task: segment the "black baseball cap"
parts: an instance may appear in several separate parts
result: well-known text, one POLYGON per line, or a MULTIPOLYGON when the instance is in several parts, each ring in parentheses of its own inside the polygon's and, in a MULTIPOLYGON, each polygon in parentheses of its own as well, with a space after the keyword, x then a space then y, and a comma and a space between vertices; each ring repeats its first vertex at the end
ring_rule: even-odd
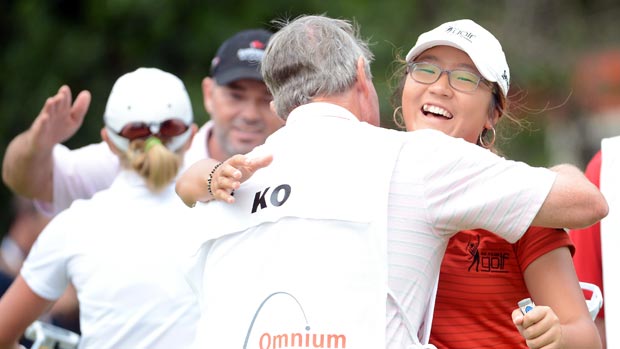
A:
POLYGON ((211 63, 211 75, 219 85, 226 85, 232 82, 242 79, 250 79, 263 81, 260 71, 259 63, 261 62, 268 41, 272 33, 263 29, 250 29, 239 32, 224 42, 219 48, 211 63))

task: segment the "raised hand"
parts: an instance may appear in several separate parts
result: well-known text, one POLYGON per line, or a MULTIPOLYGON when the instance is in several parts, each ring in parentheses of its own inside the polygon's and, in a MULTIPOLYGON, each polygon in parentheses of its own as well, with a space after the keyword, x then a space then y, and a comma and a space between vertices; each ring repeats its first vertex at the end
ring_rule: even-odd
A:
POLYGON ((30 128, 17 136, 9 143, 3 159, 2 176, 4 182, 14 193, 48 202, 53 201, 53 182, 52 178, 53 168, 53 151, 54 145, 64 142, 74 134, 81 125, 91 100, 90 92, 82 90, 73 103, 71 92, 68 86, 63 85, 54 96, 48 98, 43 107, 30 128))
POLYGON ((32 146, 36 149, 50 149, 54 145, 65 141, 75 134, 82 124, 85 115, 88 110, 91 100, 91 96, 90 92, 85 90, 80 92, 74 102, 72 100, 72 94, 70 89, 67 85, 63 85, 54 96, 48 98, 45 103, 39 114, 31 126, 32 138, 31 136, 32 146))

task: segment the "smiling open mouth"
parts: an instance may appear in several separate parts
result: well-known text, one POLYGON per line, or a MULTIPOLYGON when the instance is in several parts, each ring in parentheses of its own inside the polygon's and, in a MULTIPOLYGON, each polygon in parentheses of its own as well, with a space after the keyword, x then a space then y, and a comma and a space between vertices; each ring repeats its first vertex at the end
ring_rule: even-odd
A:
POLYGON ((440 107, 432 105, 426 104, 424 104, 421 109, 424 115, 428 116, 430 114, 437 117, 441 117, 447 119, 451 119, 454 117, 451 113, 444 109, 440 107))

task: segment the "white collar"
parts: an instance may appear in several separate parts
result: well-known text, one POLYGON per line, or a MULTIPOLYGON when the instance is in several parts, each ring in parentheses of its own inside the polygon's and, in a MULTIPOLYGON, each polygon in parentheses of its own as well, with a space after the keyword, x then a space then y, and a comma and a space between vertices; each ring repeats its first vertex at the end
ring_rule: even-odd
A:
POLYGON ((355 115, 345 108, 335 104, 324 102, 312 102, 295 108, 289 115, 287 119, 287 124, 310 115, 314 117, 334 117, 347 120, 360 122, 359 120, 355 115))

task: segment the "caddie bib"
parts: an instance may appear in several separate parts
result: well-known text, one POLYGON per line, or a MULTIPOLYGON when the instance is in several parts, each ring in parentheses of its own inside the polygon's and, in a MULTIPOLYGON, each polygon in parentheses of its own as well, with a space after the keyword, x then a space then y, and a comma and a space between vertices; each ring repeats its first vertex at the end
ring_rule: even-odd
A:
POLYGON ((402 140, 398 132, 385 132, 380 139, 371 127, 358 121, 329 115, 329 108, 319 116, 291 120, 254 153, 267 152, 275 155, 271 166, 259 171, 235 193, 236 204, 211 203, 191 210, 204 221, 200 235, 203 243, 189 276, 200 298, 202 314, 195 348, 246 348, 250 349, 303 348, 381 348, 385 346, 387 279, 386 223, 388 195, 391 175, 402 140))
POLYGON ((620 136, 602 140, 602 161, 600 179, 600 188, 609 205, 609 214, 601 222, 601 244, 604 291, 605 320, 607 348, 620 348, 620 311, 620 276, 617 269, 620 264, 620 255, 617 250, 620 246, 620 136))

